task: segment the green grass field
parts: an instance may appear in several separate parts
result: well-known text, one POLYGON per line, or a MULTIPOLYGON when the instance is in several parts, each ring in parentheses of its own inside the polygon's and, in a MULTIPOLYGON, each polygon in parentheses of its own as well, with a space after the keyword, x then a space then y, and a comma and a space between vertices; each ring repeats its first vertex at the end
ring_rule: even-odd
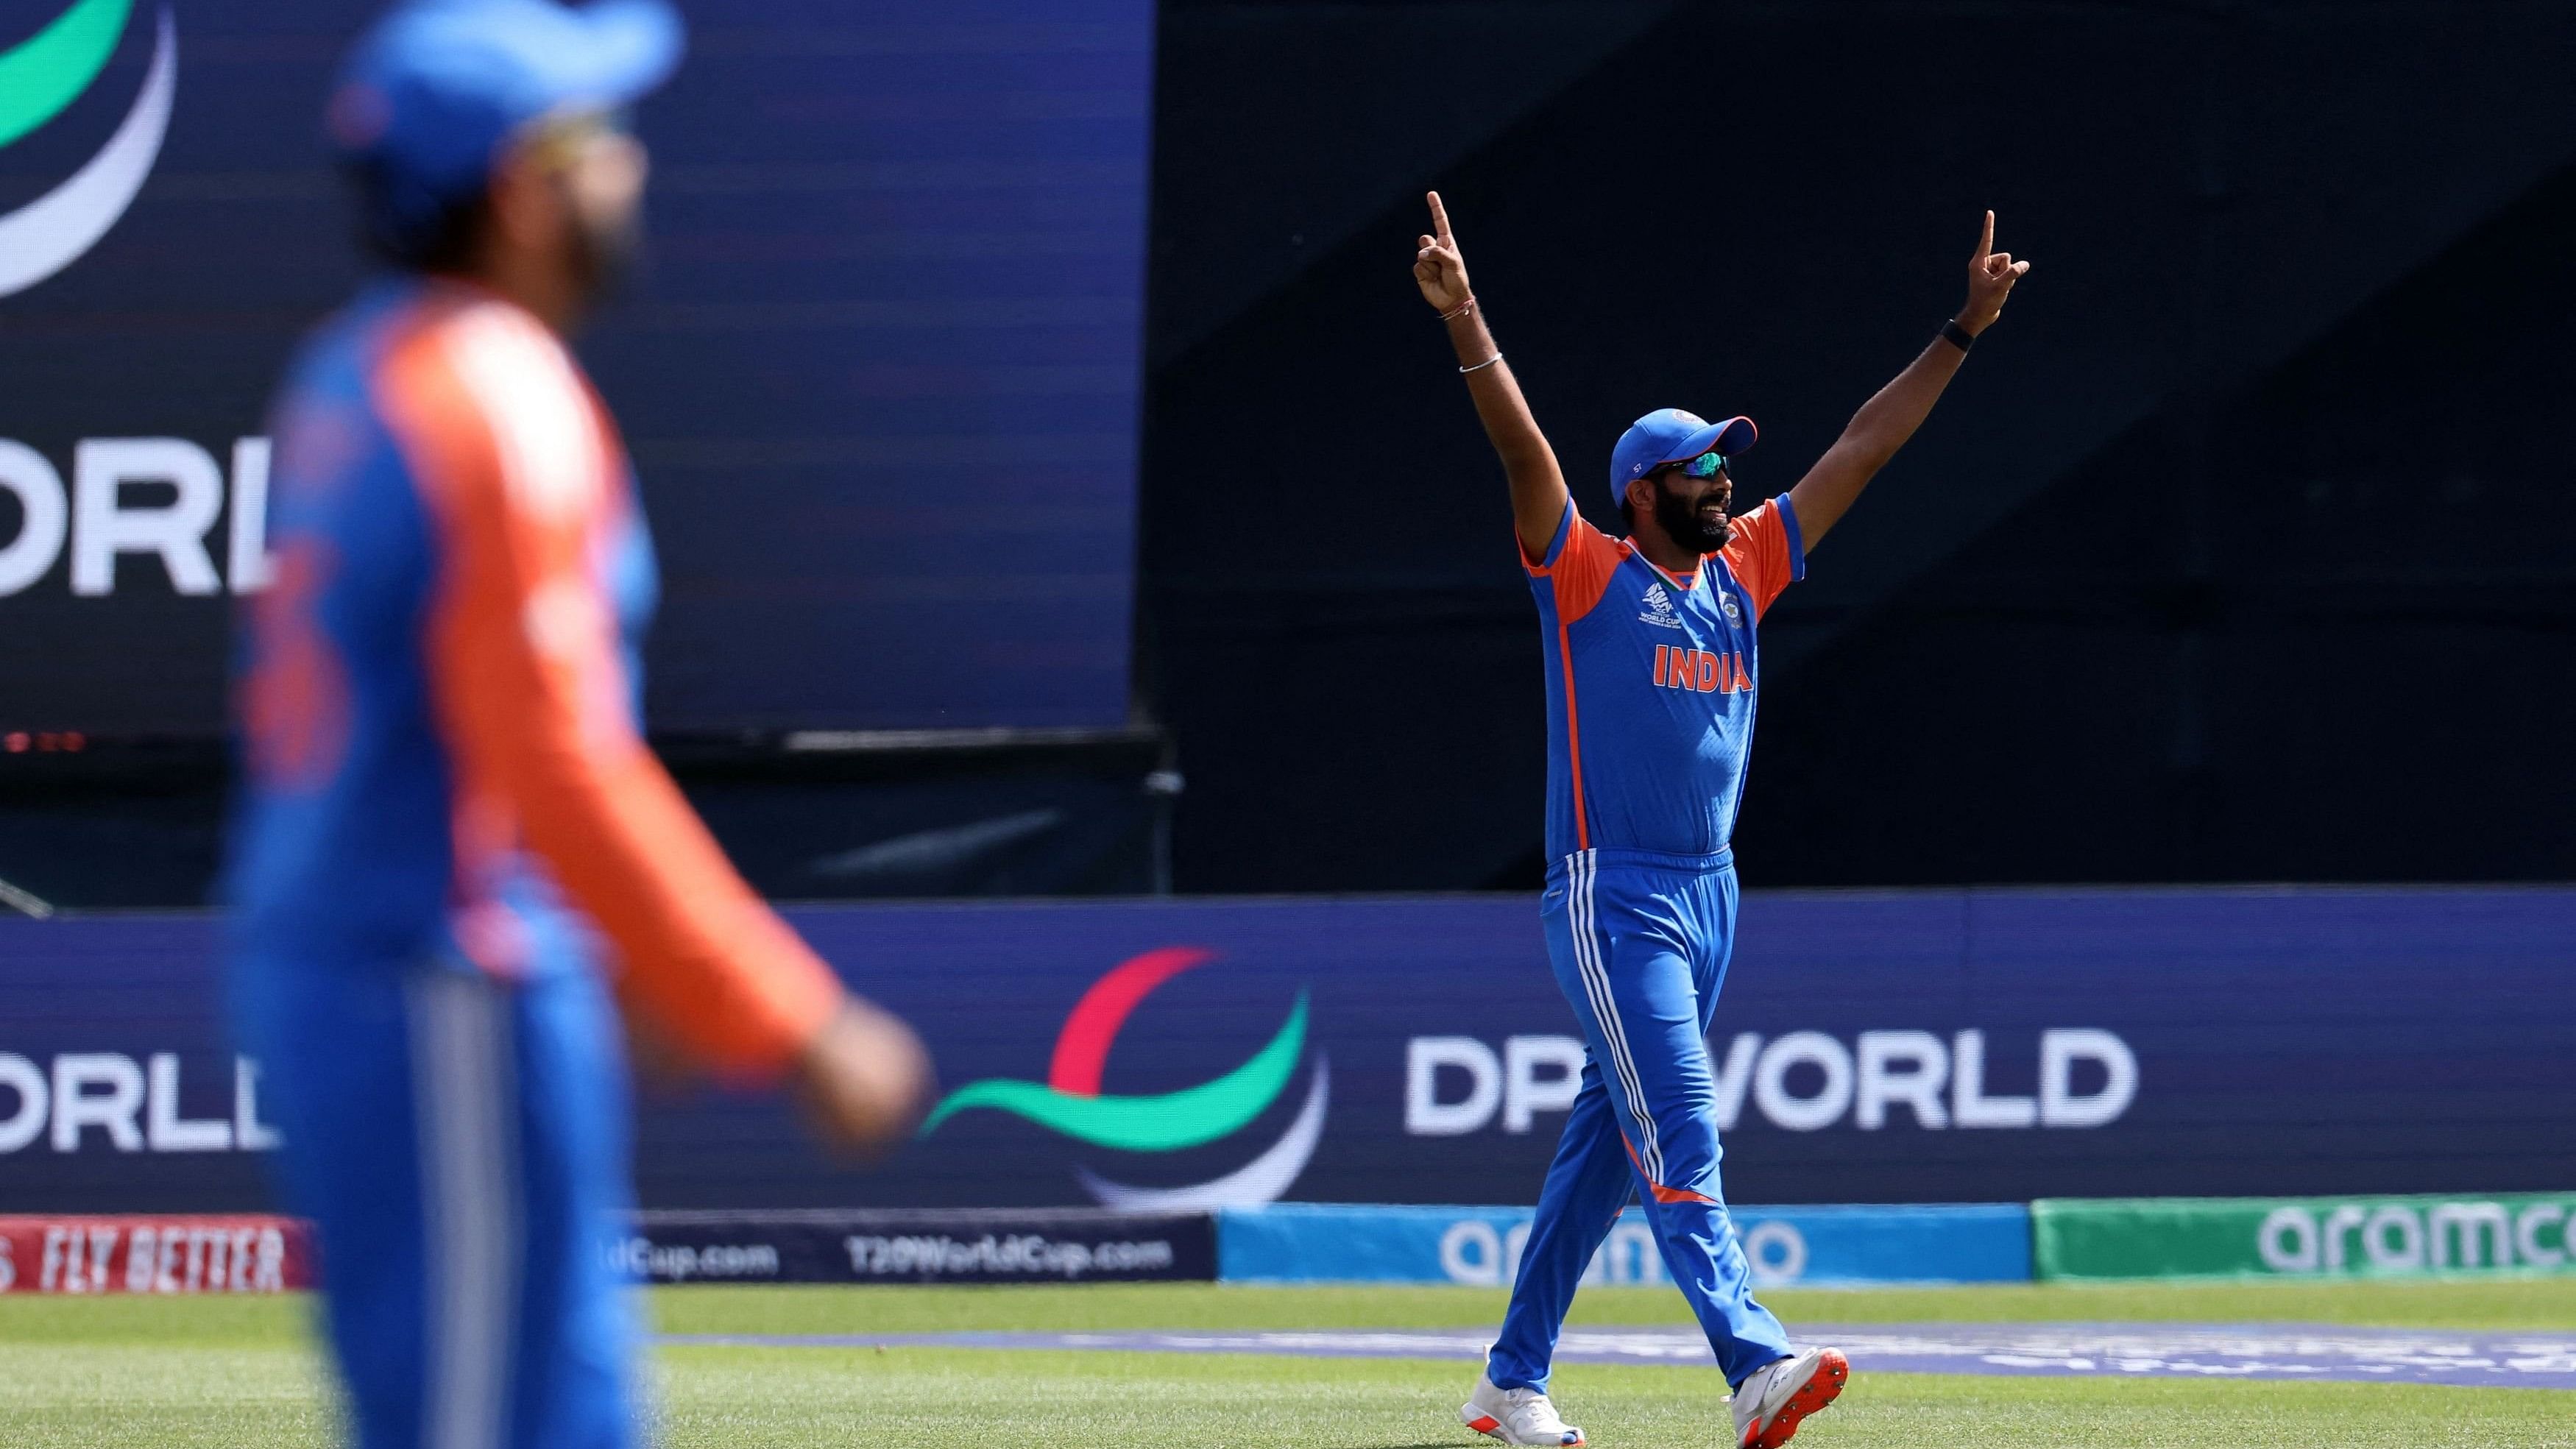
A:
MULTIPOLYGON (((1484 1443, 1457 1426, 1453 1411, 1475 1373, 1472 1363, 865 1347, 849 1348, 665 1347, 652 1360, 660 1443, 673 1446, 923 1445, 1313 1446, 1317 1449, 1399 1449, 1484 1443)), ((1841 1403, 1807 1425, 1798 1445, 1917 1449, 1933 1446, 2504 1446, 2576 1446, 2576 1396, 2563 1391, 2373 1384, 1963 1377, 1859 1373, 1841 1403)), ((333 1442, 329 1391, 300 1300, 0 1298, 0 1446, 240 1446, 287 1449, 333 1442)), ((1176 1285, 974 1289, 683 1288, 650 1295, 655 1326, 668 1333, 910 1333, 982 1329, 1059 1330, 1479 1327, 1500 1316, 1499 1291, 1437 1288, 1270 1288, 1176 1285)), ((2420 1328, 2576 1330, 2576 1278, 2396 1284, 2073 1286, 1774 1292, 1764 1296, 1791 1322, 2287 1321, 2420 1328)), ((1558 1371, 1555 1396, 1598 1446, 1706 1446, 1723 1442, 1723 1385, 1705 1368, 1567 1366, 1558 1371)), ((1591 1289, 1578 1300, 1577 1323, 1638 1325, 1683 1322, 1680 1300, 1666 1289, 1591 1289)))

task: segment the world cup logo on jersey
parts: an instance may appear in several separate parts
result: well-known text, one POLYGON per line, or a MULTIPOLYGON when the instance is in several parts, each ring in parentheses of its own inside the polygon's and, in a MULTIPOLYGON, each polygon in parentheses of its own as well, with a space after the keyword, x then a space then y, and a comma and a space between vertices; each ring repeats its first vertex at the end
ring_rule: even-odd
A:
POLYGON ((1638 615, 1640 621, 1661 627, 1679 630, 1684 627, 1675 610, 1669 595, 1662 584, 1658 582, 1650 584, 1643 598, 1647 610, 1638 615))

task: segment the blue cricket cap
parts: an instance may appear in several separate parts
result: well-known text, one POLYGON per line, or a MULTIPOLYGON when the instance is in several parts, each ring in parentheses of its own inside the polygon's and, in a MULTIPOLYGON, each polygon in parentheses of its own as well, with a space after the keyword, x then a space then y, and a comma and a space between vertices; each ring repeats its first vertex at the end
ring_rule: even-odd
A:
POLYGON ((328 131, 341 156, 364 171, 369 225, 390 243, 416 237, 454 206, 487 186, 494 165, 523 126, 555 112, 615 109, 637 100, 668 78, 685 49, 681 20, 664 0, 605 0, 577 10, 543 0, 418 0, 396 6, 362 37, 342 63, 328 108, 328 131))
POLYGON ((1687 411, 1665 407, 1639 418, 1622 436, 1614 448, 1610 473, 1614 502, 1625 498, 1626 485, 1662 464, 1687 460, 1713 450, 1729 457, 1751 449, 1759 434, 1751 419, 1739 415, 1714 425, 1687 411))

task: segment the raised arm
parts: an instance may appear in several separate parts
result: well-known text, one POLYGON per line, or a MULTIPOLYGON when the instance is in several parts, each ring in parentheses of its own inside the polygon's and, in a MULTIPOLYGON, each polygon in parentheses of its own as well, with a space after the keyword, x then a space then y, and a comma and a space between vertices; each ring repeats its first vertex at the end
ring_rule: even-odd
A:
POLYGON ((1469 280, 1440 197, 1434 192, 1426 195, 1436 233, 1419 236, 1414 275, 1423 297, 1443 318, 1479 417, 1504 467, 1511 494, 1516 530, 1526 556, 1533 562, 1543 559, 1569 504, 1568 493, 1556 459, 1488 329, 1469 280))
MULTIPOLYGON (((1967 354, 1946 330, 1855 414, 1838 440, 1793 488, 1789 494, 1805 547, 1810 549, 1838 522, 1873 476, 1893 457, 1922 423, 1967 354)), ((1978 246, 1970 261, 1968 297, 1952 324, 1972 340, 1997 318, 2016 282, 2029 270, 2030 262, 1992 251, 1995 214, 1987 212, 1978 246)))

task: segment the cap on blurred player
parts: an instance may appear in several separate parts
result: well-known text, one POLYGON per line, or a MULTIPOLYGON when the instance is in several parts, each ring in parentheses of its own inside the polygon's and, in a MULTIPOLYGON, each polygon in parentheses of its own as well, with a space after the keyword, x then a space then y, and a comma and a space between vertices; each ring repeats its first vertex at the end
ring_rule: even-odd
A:
POLYGON ((1739 415, 1712 425, 1697 415, 1681 409, 1667 408, 1650 412, 1633 423, 1614 447, 1610 479, 1614 502, 1625 499, 1627 484, 1664 464, 1683 461, 1713 450, 1730 457, 1750 449, 1756 441, 1759 433, 1751 419, 1739 415))
POLYGON ((542 0, 422 0, 397 8, 364 37, 345 60, 328 107, 328 127, 335 149, 359 175, 369 239, 390 255, 403 256, 488 184, 495 163, 529 124, 557 114, 612 111, 642 97, 671 75, 685 49, 681 21, 664 0, 608 0, 576 10, 542 0))

